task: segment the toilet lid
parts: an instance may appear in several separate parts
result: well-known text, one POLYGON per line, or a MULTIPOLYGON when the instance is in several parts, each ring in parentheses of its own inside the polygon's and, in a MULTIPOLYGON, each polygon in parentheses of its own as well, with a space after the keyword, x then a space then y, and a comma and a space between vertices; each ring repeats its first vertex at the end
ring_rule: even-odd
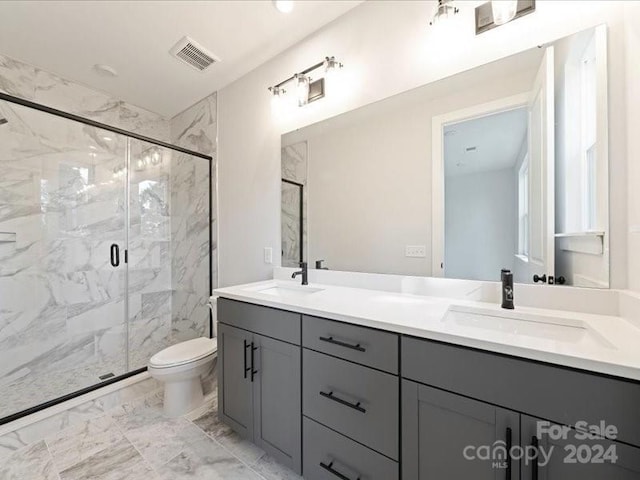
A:
POLYGON ((170 367, 192 362, 203 358, 216 352, 217 350, 217 338, 212 339, 201 337, 176 344, 161 351, 151 357, 149 364, 155 367, 170 367))

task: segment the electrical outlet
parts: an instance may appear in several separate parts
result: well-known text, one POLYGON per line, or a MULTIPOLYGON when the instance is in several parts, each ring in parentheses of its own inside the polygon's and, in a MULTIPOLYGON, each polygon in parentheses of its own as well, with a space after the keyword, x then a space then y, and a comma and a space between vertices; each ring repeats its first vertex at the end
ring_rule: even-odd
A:
POLYGON ((268 264, 272 264, 273 262, 273 251, 271 247, 264 247, 263 253, 264 257, 264 263, 268 264))
POLYGON ((405 248, 405 256, 408 257, 415 257, 422 258, 426 257, 426 246, 424 245, 407 245, 405 248))

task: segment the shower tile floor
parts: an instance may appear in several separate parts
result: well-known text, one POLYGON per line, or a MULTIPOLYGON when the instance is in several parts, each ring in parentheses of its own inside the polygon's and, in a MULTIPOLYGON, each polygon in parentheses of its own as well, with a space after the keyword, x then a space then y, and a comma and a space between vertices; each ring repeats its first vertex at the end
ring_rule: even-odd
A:
POLYGON ((215 386, 207 396, 204 406, 180 418, 166 418, 162 412, 162 392, 158 391, 114 408, 99 416, 79 423, 15 451, 5 458, 0 459, 0 480, 145 480, 217 479, 240 480, 285 480, 302 479, 298 475, 277 463, 262 450, 241 438, 217 419, 217 390, 215 386))

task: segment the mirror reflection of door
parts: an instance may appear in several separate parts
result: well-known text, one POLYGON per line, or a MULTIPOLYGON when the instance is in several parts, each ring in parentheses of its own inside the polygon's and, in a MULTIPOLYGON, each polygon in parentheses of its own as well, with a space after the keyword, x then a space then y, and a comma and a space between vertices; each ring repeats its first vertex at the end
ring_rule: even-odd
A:
MULTIPOLYGON (((445 126, 444 131, 445 209, 445 276, 449 278, 462 278, 480 280, 499 280, 501 268, 515 269, 516 256, 528 253, 527 209, 529 202, 519 203, 519 190, 527 171, 529 159, 528 142, 528 109, 524 106, 519 108, 507 110, 445 126), (526 241, 520 242, 522 232, 526 241)), ((528 188, 526 179, 523 187, 528 188)))
POLYGON ((499 281, 501 269, 506 268, 514 272, 514 280, 519 283, 532 283, 536 274, 540 280, 554 276, 554 140, 553 47, 547 47, 525 105, 513 107, 511 99, 499 100, 486 107, 487 113, 482 113, 483 106, 479 106, 473 118, 446 124, 443 129, 443 157, 445 180, 444 277, 499 281), (500 110, 500 103, 509 105, 500 110))

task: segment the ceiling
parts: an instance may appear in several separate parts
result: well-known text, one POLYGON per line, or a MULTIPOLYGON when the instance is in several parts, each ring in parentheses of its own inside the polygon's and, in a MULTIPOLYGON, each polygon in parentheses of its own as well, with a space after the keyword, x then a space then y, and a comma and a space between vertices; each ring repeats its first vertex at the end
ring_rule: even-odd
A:
POLYGON ((69 1, 44 0, 40 1, 0 1, 0 53, 110 94, 115 97, 168 117, 173 116, 204 97, 232 82, 359 4, 363 0, 298 0, 292 13, 284 14, 276 10, 270 0, 164 1, 69 1), (172 46, 186 34, 222 60, 201 73, 168 54, 172 46), (106 64, 116 69, 119 75, 115 78, 99 76, 92 68, 96 64, 106 64))
POLYGON ((526 137, 528 125, 528 108, 524 107, 454 124, 448 125, 444 128, 444 150, 445 176, 454 176, 512 168, 515 164, 522 144, 526 137))

